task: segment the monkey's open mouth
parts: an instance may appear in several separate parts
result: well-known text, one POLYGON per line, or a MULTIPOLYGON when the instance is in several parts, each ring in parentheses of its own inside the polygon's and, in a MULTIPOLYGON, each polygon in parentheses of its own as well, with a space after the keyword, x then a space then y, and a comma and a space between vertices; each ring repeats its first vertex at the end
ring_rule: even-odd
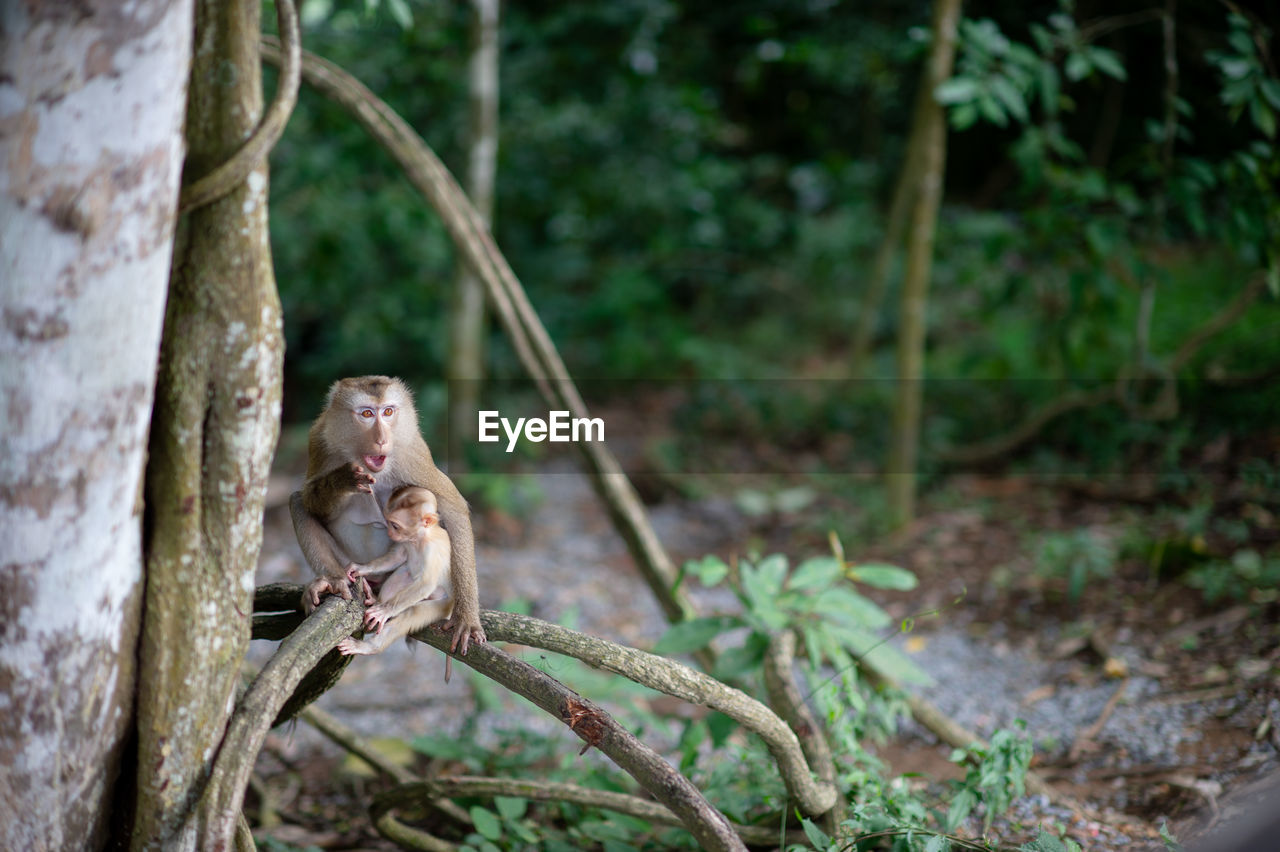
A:
POLYGON ((374 473, 381 471, 385 464, 387 456, 383 455, 365 455, 363 458, 366 466, 374 473))

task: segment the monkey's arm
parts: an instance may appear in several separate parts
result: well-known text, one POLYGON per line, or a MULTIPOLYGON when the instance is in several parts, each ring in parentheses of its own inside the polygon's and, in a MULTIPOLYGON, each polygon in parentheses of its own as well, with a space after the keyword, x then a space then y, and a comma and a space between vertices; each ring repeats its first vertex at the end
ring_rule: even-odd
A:
POLYGON ((448 532, 452 547, 450 563, 450 579, 454 604, 452 615, 445 627, 453 632, 451 650, 465 654, 471 642, 482 643, 487 640, 480 621, 473 535, 467 503, 445 474, 433 468, 433 474, 423 485, 437 494, 438 510, 441 525, 448 532))
POLYGON ((291 495, 289 503, 294 530, 305 559, 317 576, 304 592, 304 606, 308 611, 318 605, 322 596, 329 594, 339 594, 346 600, 352 599, 343 566, 346 560, 339 560, 339 549, 336 542, 322 523, 304 507, 304 492, 298 491, 291 495))
POLYGON ((358 578, 384 574, 394 570, 407 561, 408 557, 406 546, 396 543, 384 555, 364 564, 358 563, 351 563, 348 567, 346 574, 347 579, 354 581, 358 578))

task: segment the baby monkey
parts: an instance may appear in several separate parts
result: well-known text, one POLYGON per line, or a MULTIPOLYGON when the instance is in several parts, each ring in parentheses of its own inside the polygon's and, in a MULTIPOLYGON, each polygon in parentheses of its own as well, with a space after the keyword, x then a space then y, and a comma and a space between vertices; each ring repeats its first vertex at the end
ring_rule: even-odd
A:
MULTIPOLYGON (((366 564, 351 563, 347 568, 347 579, 360 584, 369 607, 365 614, 365 629, 377 631, 368 639, 345 638, 336 646, 343 655, 367 655, 379 653, 397 639, 451 615, 454 603, 450 581, 451 545, 449 535, 440 525, 435 494, 422 487, 407 485, 395 490, 388 499, 384 515, 387 534, 393 543, 386 554, 366 564), (389 573, 379 589, 375 603, 368 578, 389 573)), ((447 656, 445 679, 449 680, 451 661, 447 656)))

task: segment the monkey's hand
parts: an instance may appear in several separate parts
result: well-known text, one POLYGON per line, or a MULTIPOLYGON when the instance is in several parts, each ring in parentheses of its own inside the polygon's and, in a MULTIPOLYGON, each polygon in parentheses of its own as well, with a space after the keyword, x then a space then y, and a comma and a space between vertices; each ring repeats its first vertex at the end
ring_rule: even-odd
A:
POLYGON ((303 599, 304 610, 309 613, 317 607, 324 596, 331 594, 341 595, 345 600, 352 600, 352 595, 348 584, 343 580, 321 576, 312 581, 304 590, 303 599))
POLYGON ((350 472, 352 477, 354 488, 358 491, 365 493, 372 493, 375 478, 361 465, 357 463, 352 463, 350 472))
POLYGON ((486 642, 486 636, 479 620, 478 613, 469 617, 462 615, 456 608, 451 618, 445 622, 444 628, 446 632, 452 631, 453 635, 451 646, 451 652, 465 655, 471 642, 481 644, 486 642))
POLYGON ((365 611, 365 628, 368 630, 375 630, 380 634, 390 616, 386 608, 380 605, 374 605, 365 611))
POLYGON ((376 598, 373 593, 372 587, 366 577, 368 566, 355 563, 347 565, 346 578, 349 582, 357 584, 366 607, 376 603, 376 598))

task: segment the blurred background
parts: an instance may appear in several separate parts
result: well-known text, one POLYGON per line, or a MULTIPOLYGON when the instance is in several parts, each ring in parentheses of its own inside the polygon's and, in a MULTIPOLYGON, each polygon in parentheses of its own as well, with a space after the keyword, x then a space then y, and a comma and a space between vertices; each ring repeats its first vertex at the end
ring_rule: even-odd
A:
MULTIPOLYGON (((346 68, 402 115, 469 188, 474 160, 493 153, 492 231, 673 555, 706 612, 725 606, 726 564, 820 554, 893 563, 914 572, 920 583, 867 591, 884 611, 861 627, 917 632, 898 647, 935 681, 928 695, 946 712, 985 735, 1028 717, 1041 771, 1065 789, 1144 821, 1139 831, 1074 822, 1101 849, 1128 849, 1164 815, 1184 815, 1279 765, 1280 579, 1280 95, 1274 2, 971 2, 962 7, 953 63, 937 84, 921 84, 931 48, 931 4, 918 1, 505 3, 495 28, 498 93, 487 109, 471 74, 479 3, 307 0, 302 7, 304 47, 346 68), (896 504, 885 485, 905 477, 918 487, 919 503, 896 504), (896 413, 906 386, 922 393, 918 419, 896 413), (918 456, 894 446, 905 428, 918 435, 918 456), (940 188, 936 211, 919 202, 930 179, 940 188), (928 110, 940 110, 946 133, 928 133, 928 110), (903 368, 915 346, 923 368, 903 368)), ((666 629, 584 480, 571 452, 523 441, 514 453, 477 447, 464 433, 477 405, 522 417, 546 412, 497 323, 480 320, 477 347, 459 364, 456 294, 463 274, 442 223, 389 157, 347 114, 305 86, 284 138, 271 155, 271 231, 287 339, 282 476, 264 555, 265 577, 304 578, 280 502, 302 475, 306 428, 333 379, 372 372, 403 376, 416 390, 424 435, 476 507, 483 605, 520 610, 645 647, 666 629)), ((929 736, 861 751, 876 722, 861 720, 844 743, 879 769, 850 783, 892 811, 897 795, 867 779, 949 767, 929 736)), ((408 701, 451 738, 458 704, 435 696, 408 701)), ((329 698, 359 722, 368 696, 329 698)))

